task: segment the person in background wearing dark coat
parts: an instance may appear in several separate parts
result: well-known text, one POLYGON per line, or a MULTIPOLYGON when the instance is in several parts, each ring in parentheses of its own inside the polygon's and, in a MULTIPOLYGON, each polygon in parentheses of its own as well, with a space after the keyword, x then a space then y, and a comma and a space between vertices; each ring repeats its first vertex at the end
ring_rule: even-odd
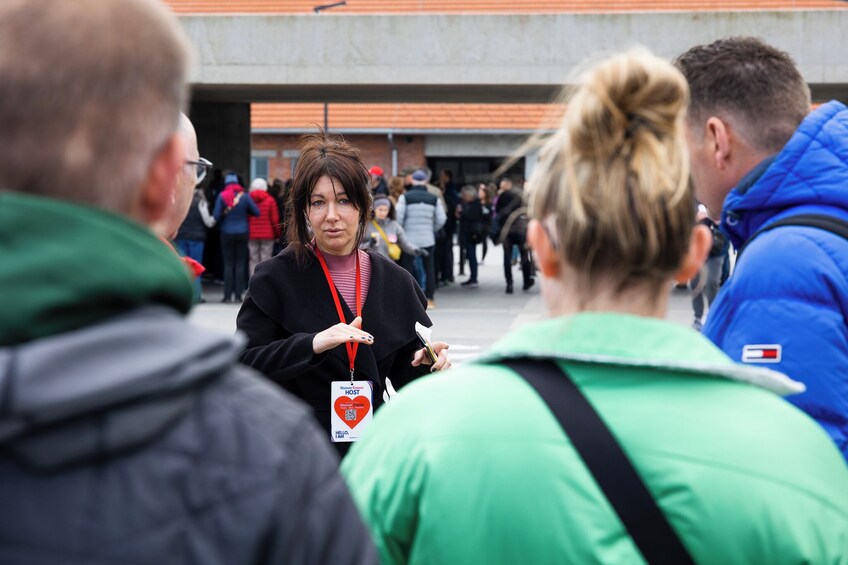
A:
POLYGON ((274 255, 278 254, 285 246, 285 237, 287 221, 286 220, 286 206, 287 184, 278 178, 275 178, 269 188, 268 193, 273 197, 278 209, 278 216, 280 223, 279 235, 275 241, 272 253, 274 255))
POLYGON ((183 262, 151 229, 191 198, 196 165, 179 132, 180 110, 186 106, 190 46, 175 17, 161 3, 145 0, 3 0, 0 13, 0 147, 17 149, 0 151, 0 289, 0 515, 0 563, 39 565, 91 563, 246 564, 376 563, 376 552, 337 470, 338 458, 322 437, 306 406, 234 360, 244 338, 197 327, 185 318, 192 304, 192 287, 183 262), (176 199, 174 192, 180 174, 192 180, 176 199))
MULTIPOLYGON (((483 218, 483 223, 484 233, 488 234, 491 230, 494 218, 494 212, 493 208, 495 191, 492 184, 479 183, 479 198, 482 206, 483 218)), ((483 237, 481 242, 482 246, 482 255, 479 264, 483 264, 488 251, 487 237, 483 237)))
POLYGON ((431 344, 437 358, 433 364, 417 340, 414 324, 432 325, 425 311, 426 299, 409 273, 378 253, 357 249, 369 219, 372 201, 368 172, 361 160, 358 151, 341 138, 322 133, 303 137, 291 192, 292 222, 289 228, 289 246, 279 255, 259 265, 249 284, 248 293, 237 319, 237 328, 249 338, 241 362, 264 373, 267 377, 310 404, 317 419, 342 456, 349 449, 348 432, 366 433, 372 408, 378 408, 394 388, 399 388, 423 374, 449 367, 446 342, 431 344), (358 383, 363 395, 370 395, 361 412, 349 407, 340 413, 339 405, 331 401, 331 392, 347 381, 358 383), (346 429, 334 428, 335 414, 346 429))
MULTIPOLYGON (((453 172, 447 169, 439 171, 438 185, 445 208, 447 220, 437 236, 436 276, 439 283, 445 286, 454 281, 453 266, 454 257, 453 253, 454 237, 457 232, 457 219, 454 212, 460 200, 456 184, 453 180, 453 172)), ((463 264, 462 257, 459 258, 460 274, 463 274, 463 264)), ((461 241, 461 256, 464 248, 461 241)), ((426 172, 430 173, 429 169, 425 168, 426 172)))
POLYGON ((254 201, 239 182, 236 174, 228 173, 225 178, 226 185, 216 201, 213 215, 220 229, 224 268, 224 294, 222 302, 229 303, 234 301, 241 302, 245 290, 248 266, 248 245, 250 234, 248 216, 259 216, 260 212, 254 201))
POLYGON ((520 258, 523 281, 522 289, 526 291, 532 287, 535 282, 533 275, 533 268, 528 247, 526 241, 526 215, 519 212, 524 205, 524 194, 513 187, 513 182, 511 178, 505 177, 500 180, 500 191, 495 205, 496 213, 496 222, 500 229, 500 237, 504 252, 503 263, 507 294, 513 294, 513 284, 512 265, 513 249, 517 247, 520 258))
POLYGON ((374 166, 369 169, 370 178, 371 180, 370 185, 373 197, 377 197, 379 195, 388 196, 389 192, 387 184, 384 177, 384 172, 382 168, 378 166, 374 166))
POLYGON ((483 226, 483 207, 479 198, 478 189, 472 185, 465 185, 460 192, 461 202, 456 209, 460 224, 460 240, 464 243, 465 255, 469 264, 469 279, 459 285, 466 288, 478 288, 478 264, 476 254, 476 246, 485 236, 486 232, 483 226))

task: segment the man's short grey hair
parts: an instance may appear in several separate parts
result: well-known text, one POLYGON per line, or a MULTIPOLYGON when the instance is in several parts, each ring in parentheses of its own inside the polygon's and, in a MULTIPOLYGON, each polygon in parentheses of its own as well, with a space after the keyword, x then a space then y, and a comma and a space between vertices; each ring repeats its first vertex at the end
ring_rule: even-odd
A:
POLYGON ((469 196, 478 197, 479 191, 477 187, 473 185, 464 185, 461 190, 461 196, 469 196))
POLYGON ((433 173, 431 169, 427 166, 423 166, 420 170, 422 170, 426 175, 426 179, 425 183, 430 183, 432 178, 433 173))
POLYGON ((181 110, 186 105, 189 47, 174 17, 156 0, 3 0, 0 4, 0 170, 0 188, 84 203, 120 213, 129 212, 153 158, 177 129, 181 110))

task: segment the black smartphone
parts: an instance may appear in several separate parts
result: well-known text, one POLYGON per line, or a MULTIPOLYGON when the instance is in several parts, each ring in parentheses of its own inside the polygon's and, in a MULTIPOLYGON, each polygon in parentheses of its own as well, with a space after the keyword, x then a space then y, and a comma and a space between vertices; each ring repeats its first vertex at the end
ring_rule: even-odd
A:
POLYGON ((437 356, 431 346, 417 330, 416 335, 420 343, 425 350, 427 355, 432 363, 435 364, 437 360, 437 356))

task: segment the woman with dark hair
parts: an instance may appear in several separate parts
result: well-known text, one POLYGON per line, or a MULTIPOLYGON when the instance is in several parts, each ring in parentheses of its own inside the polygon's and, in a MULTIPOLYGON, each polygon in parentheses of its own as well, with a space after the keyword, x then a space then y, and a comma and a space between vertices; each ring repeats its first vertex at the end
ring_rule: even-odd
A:
POLYGON ((304 136, 289 198, 288 246, 282 253, 259 265, 250 281, 248 295, 237 318, 237 326, 249 339, 241 360, 311 405, 320 424, 326 429, 341 456, 367 430, 373 411, 397 389, 423 374, 450 367, 445 342, 422 347, 416 334, 416 324, 432 325, 426 313, 426 299, 410 274, 373 250, 358 250, 369 219, 372 199, 368 173, 357 150, 339 137, 321 133, 304 136))

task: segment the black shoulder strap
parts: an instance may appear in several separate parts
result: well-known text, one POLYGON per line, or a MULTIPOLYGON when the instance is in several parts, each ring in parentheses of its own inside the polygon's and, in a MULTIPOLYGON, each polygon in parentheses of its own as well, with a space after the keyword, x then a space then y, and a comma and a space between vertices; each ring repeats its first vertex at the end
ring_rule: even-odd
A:
POLYGON ((536 391, 546 403, 557 419, 645 559, 650 564, 686 564, 695 563, 660 509, 630 461, 608 428, 589 402, 565 371, 552 361, 531 359, 504 360, 502 363, 522 376, 536 391))
POLYGON ((745 243, 739 251, 737 258, 737 263, 743 252, 754 239, 764 232, 783 226, 802 226, 813 227, 828 231, 844 238, 848 240, 848 222, 831 216, 816 214, 802 214, 784 218, 761 228, 754 233, 745 243))

